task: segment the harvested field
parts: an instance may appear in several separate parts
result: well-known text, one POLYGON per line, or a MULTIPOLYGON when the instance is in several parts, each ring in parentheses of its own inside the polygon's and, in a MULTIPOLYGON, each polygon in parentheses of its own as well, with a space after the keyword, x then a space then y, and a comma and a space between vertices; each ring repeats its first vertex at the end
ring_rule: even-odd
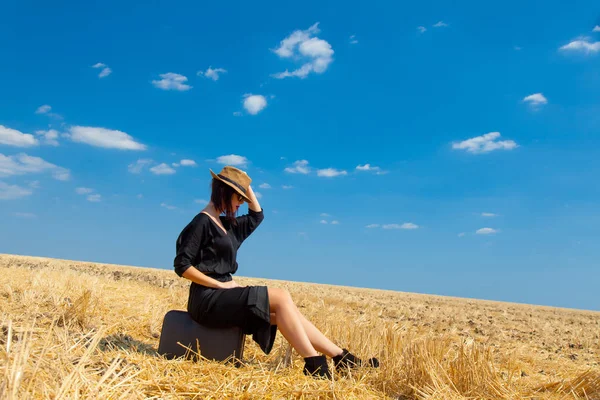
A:
POLYGON ((288 289, 303 314, 337 344, 365 357, 378 356, 383 366, 378 370, 360 369, 350 375, 334 375, 333 381, 320 381, 302 375, 303 361, 279 333, 272 352, 268 356, 247 336, 243 367, 206 361, 166 360, 156 355, 163 315, 170 309, 186 309, 188 282, 171 271, 14 255, 0 255, 0 308, 2 327, 0 335, 0 362, 3 369, 0 399, 128 398, 135 399, 220 399, 224 398, 267 399, 600 399, 600 312, 595 312, 336 286, 239 277, 234 277, 241 285, 266 285, 288 289))

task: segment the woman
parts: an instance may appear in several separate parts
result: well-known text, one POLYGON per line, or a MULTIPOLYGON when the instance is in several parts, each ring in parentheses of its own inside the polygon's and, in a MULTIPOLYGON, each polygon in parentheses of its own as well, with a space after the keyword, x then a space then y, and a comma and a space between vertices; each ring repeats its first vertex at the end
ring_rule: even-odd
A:
POLYGON ((337 370, 364 365, 379 367, 378 359, 372 358, 366 362, 334 344, 300 313, 287 290, 262 286, 240 286, 231 278, 238 268, 236 258, 239 247, 260 224, 265 215, 250 185, 251 180, 245 171, 226 165, 218 175, 210 170, 213 177, 211 199, 207 206, 184 228, 177 240, 174 267, 177 274, 192 281, 188 301, 188 311, 194 320, 206 326, 217 327, 240 326, 246 334, 252 334, 254 340, 266 355, 270 353, 278 329, 305 361, 304 374, 324 378, 331 378, 325 354, 332 357, 337 370), (236 218, 236 213, 244 201, 248 202, 248 214, 236 218))

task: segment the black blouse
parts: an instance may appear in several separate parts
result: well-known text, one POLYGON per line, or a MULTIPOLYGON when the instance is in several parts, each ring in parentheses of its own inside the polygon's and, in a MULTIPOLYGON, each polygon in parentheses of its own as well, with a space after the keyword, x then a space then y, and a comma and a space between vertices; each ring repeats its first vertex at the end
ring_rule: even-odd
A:
POLYGON ((237 252, 242 243, 258 226, 264 218, 263 210, 257 212, 249 209, 247 214, 236 218, 237 224, 230 223, 223 215, 219 217, 226 230, 227 234, 205 213, 198 213, 194 218, 181 232, 176 243, 176 256, 174 260, 175 271, 180 277, 190 266, 194 266, 200 271, 214 278, 228 276, 235 273, 239 267, 236 260, 237 252))

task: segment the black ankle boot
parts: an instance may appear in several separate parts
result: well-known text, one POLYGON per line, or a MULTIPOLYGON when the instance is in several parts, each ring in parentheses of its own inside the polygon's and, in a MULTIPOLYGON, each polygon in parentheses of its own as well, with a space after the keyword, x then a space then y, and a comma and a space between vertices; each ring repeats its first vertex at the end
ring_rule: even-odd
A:
POLYGON ((379 367, 379 362, 377 358, 373 357, 366 361, 362 360, 354 355, 344 348, 342 354, 333 357, 334 364, 337 371, 341 371, 350 368, 355 368, 361 366, 367 366, 377 368, 379 367))
POLYGON ((331 379, 331 374, 327 363, 327 359, 325 355, 318 356, 308 357, 304 358, 305 364, 303 371, 305 375, 310 375, 316 378, 327 379, 331 379))

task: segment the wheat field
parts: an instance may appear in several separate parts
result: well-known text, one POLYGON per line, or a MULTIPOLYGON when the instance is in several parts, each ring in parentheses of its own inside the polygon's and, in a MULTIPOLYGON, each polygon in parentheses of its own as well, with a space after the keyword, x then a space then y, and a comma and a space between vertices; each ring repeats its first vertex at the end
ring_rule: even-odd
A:
POLYGON ((170 309, 186 309, 188 282, 171 271, 35 257, 0 254, 0 310, 2 321, 0 340, 0 365, 3 371, 0 396, 4 399, 337 399, 600 399, 600 313, 596 312, 346 287, 241 277, 235 277, 241 285, 266 285, 288 289, 302 313, 339 346, 348 348, 360 357, 378 356, 381 369, 362 368, 345 374, 334 373, 331 381, 313 379, 302 374, 303 361, 279 332, 272 352, 266 356, 247 335, 242 367, 211 361, 167 360, 156 354, 163 316, 170 309))

